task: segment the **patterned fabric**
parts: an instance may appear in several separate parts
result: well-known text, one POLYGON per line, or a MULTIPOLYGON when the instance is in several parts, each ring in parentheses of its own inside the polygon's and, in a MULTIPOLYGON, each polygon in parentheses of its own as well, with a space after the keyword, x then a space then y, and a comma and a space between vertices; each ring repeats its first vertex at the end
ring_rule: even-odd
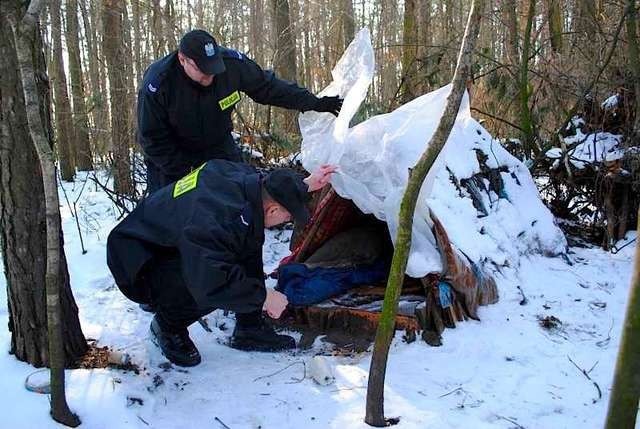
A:
POLYGON ((310 220, 302 231, 297 234, 293 241, 293 248, 292 253, 281 261, 280 265, 295 262, 303 263, 323 244, 328 240, 340 232, 350 228, 358 223, 356 222, 364 216, 351 201, 339 197, 331 187, 329 190, 319 194, 315 198, 315 207, 312 211, 312 215, 310 220))

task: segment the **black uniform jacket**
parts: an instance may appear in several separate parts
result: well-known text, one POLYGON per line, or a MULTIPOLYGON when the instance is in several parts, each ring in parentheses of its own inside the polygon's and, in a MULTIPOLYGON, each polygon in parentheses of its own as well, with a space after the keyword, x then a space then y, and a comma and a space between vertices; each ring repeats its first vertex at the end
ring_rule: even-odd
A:
POLYGON ((107 245, 107 263, 119 288, 129 299, 142 303, 149 294, 144 282, 138 280, 142 267, 156 255, 176 250, 180 255, 182 274, 188 289, 200 308, 221 308, 243 313, 260 310, 266 297, 262 260, 262 247, 264 240, 264 224, 260 176, 253 168, 247 165, 220 160, 214 160, 175 183, 162 188, 144 200, 110 232, 107 245))
POLYGON ((313 109, 318 99, 306 89, 299 87, 294 83, 279 79, 270 71, 266 71, 242 53, 225 48, 220 48, 226 69, 224 73, 214 76, 212 84, 206 88, 188 78, 179 62, 176 51, 150 65, 146 71, 138 95, 138 141, 146 156, 148 167, 148 181, 152 191, 178 179, 209 159, 241 160, 239 151, 230 134, 233 128, 231 116, 234 107, 240 100, 243 92, 258 103, 305 111, 313 109))

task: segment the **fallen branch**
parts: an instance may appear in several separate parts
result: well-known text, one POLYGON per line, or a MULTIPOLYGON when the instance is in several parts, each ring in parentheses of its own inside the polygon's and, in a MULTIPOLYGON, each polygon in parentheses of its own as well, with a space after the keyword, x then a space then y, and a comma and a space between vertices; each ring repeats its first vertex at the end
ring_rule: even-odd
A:
POLYGON ((442 398, 459 391, 464 391, 464 390, 461 385, 460 387, 457 388, 451 391, 440 396, 438 397, 441 398, 442 398))
POLYGON ((216 416, 214 419, 225 429, 231 429, 230 427, 226 425, 223 421, 216 416))
POLYGON ((591 381, 596 388, 598 393, 598 398, 591 401, 595 404, 595 403, 602 398, 602 392, 599 386, 589 375, 589 374, 597 364, 598 363, 597 361, 589 371, 587 371, 579 366, 572 360, 570 356, 567 356, 569 361, 590 381, 591 381))
POLYGON ((304 361, 296 361, 277 371, 271 374, 266 375, 258 377, 253 380, 253 382, 255 382, 259 380, 271 377, 279 374, 283 372, 289 368, 297 364, 301 364, 303 365, 304 373, 303 377, 300 379, 293 378, 296 382, 300 382, 304 380, 306 377, 306 365, 304 361))
POLYGON ((525 427, 521 425, 516 421, 510 418, 504 416, 498 415, 495 416, 499 418, 507 421, 513 424, 519 429, 526 429, 525 427))

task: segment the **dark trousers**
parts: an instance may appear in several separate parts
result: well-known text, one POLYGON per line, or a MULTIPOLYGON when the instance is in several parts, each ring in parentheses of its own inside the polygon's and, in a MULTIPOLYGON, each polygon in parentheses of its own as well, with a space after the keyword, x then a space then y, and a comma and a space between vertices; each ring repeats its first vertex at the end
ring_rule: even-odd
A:
MULTIPOLYGON (((200 318, 215 310, 216 306, 204 307, 198 305, 190 293, 182 276, 180 257, 178 253, 168 253, 156 257, 144 267, 143 277, 150 293, 150 301, 155 307, 157 319, 162 328, 172 332, 177 332, 185 329, 200 318)), ((253 313, 241 314, 236 314, 237 324, 246 327, 258 325, 262 319, 261 310, 253 313)))

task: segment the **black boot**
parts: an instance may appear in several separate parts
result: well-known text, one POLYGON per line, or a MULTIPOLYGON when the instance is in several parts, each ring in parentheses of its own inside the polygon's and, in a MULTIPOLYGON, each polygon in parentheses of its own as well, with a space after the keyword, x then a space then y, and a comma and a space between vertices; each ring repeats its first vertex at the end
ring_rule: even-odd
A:
POLYGON ((176 333, 163 328, 155 315, 151 322, 150 328, 152 341, 160 348, 164 356, 176 365, 188 367, 198 365, 201 361, 201 357, 199 352, 195 345, 190 338, 186 327, 176 333))
POLYGON ((257 315, 253 313, 249 315, 245 314, 236 314, 237 321, 230 344, 231 348, 248 351, 253 351, 272 352, 293 349, 296 347, 295 341, 291 336, 277 334, 273 328, 265 321, 261 314, 257 315))

